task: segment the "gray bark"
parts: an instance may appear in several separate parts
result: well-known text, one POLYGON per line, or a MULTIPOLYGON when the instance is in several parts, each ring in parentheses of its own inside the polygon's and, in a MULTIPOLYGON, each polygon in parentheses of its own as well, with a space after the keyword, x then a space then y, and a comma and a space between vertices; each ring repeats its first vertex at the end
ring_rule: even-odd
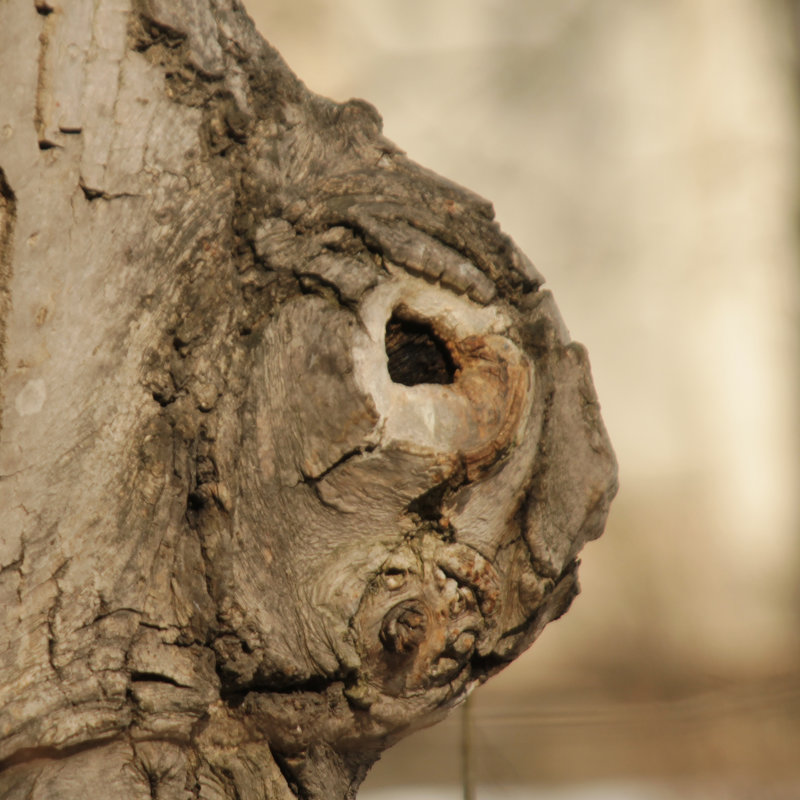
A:
POLYGON ((382 136, 379 114, 362 100, 339 104, 311 94, 258 35, 236 0, 66 0, 52 3, 11 0, 0 7, 0 341, 3 372, 0 429, 0 795, 11 798, 350 798, 380 752, 404 735, 441 718, 479 684, 522 652, 577 594, 577 552, 602 530, 617 476, 582 347, 571 342, 538 273, 494 223, 491 204, 415 165, 382 136))

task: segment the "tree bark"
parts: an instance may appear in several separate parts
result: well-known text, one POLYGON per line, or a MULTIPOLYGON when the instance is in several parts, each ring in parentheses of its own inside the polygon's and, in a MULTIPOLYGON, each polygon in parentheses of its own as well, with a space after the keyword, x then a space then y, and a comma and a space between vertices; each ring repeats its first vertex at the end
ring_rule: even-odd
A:
POLYGON ((363 100, 337 104, 309 92, 258 34, 236 0, 11 0, 0 8, 0 361, 3 370, 0 427, 0 795, 9 798, 350 798, 380 752, 404 735, 439 719, 526 648, 577 594, 577 554, 585 541, 600 535, 616 484, 616 464, 601 421, 584 349, 571 342, 539 274, 496 225, 491 204, 413 164, 381 134, 380 116, 363 100))

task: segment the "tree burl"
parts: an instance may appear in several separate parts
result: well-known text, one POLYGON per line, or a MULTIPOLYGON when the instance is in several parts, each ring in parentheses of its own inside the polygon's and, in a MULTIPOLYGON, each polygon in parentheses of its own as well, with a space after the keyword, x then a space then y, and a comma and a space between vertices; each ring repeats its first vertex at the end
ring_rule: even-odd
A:
POLYGON ((363 100, 339 104, 310 93, 260 37, 236 0, 12 0, 0 10, 0 365, 3 369, 0 427, 0 795, 17 799, 350 798, 381 751, 410 732, 439 720, 477 686, 516 658, 576 596, 578 551, 601 533, 616 486, 616 465, 599 413, 585 350, 571 341, 540 275, 494 221, 490 203, 416 165, 382 135, 379 115, 363 100))

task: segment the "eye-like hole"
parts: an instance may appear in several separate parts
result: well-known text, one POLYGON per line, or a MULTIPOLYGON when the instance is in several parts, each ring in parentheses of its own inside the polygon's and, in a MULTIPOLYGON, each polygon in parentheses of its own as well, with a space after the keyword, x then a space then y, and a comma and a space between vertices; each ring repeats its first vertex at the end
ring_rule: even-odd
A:
POLYGON ((450 384, 454 381, 456 366, 445 343, 434 331, 431 325, 425 322, 409 319, 395 311, 386 326, 385 347, 388 358, 388 371, 393 382, 409 386, 421 384, 450 384))

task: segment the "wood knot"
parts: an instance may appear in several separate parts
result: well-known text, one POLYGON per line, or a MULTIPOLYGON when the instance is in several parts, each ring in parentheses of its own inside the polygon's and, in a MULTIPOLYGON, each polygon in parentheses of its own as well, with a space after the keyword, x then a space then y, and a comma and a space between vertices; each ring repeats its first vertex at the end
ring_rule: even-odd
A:
POLYGON ((427 620, 422 603, 417 600, 407 600, 395 606, 385 615, 381 627, 379 637, 384 649, 393 653, 409 653, 417 649, 426 636, 427 620))

